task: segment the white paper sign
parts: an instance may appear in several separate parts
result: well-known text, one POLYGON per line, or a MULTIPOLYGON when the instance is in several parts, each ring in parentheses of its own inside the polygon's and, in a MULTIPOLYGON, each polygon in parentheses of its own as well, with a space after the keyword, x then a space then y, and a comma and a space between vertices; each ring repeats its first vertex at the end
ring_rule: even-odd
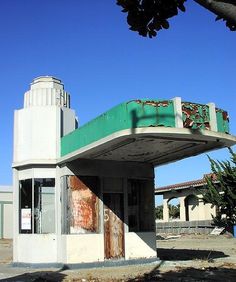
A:
POLYGON ((223 232, 225 228, 223 227, 215 227, 210 234, 213 235, 219 235, 223 232))
POLYGON ((29 208, 23 208, 25 209, 21 209, 21 229, 24 230, 31 230, 31 209, 29 208))

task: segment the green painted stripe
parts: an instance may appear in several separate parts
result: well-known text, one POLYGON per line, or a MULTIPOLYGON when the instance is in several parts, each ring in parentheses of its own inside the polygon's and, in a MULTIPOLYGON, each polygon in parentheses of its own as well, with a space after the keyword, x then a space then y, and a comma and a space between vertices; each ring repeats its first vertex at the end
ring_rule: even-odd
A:
POLYGON ((68 154, 89 144, 105 137, 120 130, 137 128, 142 127, 156 126, 175 127, 175 118, 173 100, 136 100, 121 104, 104 113, 98 117, 72 132, 61 139, 61 156, 68 154))

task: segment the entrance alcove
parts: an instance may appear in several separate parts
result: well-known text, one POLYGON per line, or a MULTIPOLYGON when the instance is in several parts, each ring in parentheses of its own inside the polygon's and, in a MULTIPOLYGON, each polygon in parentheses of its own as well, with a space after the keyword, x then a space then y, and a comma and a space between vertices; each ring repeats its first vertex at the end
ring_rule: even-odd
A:
POLYGON ((177 197, 173 197, 168 200, 168 206, 169 220, 171 221, 180 220, 180 202, 178 198, 177 197))
POLYGON ((188 195, 185 199, 185 207, 186 217, 186 221, 191 221, 200 219, 199 218, 199 200, 197 196, 192 194, 190 195, 188 195))

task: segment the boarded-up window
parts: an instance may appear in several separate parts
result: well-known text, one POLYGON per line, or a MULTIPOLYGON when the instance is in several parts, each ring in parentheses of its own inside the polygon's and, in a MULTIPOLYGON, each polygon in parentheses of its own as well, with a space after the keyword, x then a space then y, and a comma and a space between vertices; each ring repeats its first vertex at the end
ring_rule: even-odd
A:
POLYGON ((69 176, 67 181, 68 185, 68 208, 69 230, 68 230, 70 234, 79 233, 94 233, 99 232, 99 180, 97 177, 87 176, 69 176))
POLYGON ((154 188, 153 181, 149 180, 128 179, 128 223, 130 232, 135 232, 154 231, 154 188))
POLYGON ((105 259, 111 259, 120 258, 124 257, 124 223, 123 225, 124 217, 124 201, 122 193, 103 193, 104 209, 104 237, 105 259))

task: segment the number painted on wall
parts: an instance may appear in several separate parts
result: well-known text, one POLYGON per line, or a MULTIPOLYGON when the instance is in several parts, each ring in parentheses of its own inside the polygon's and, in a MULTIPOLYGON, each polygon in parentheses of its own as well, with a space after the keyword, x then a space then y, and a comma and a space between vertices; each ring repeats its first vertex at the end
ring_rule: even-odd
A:
POLYGON ((104 222, 110 221, 109 220, 109 209, 104 209, 104 222))

